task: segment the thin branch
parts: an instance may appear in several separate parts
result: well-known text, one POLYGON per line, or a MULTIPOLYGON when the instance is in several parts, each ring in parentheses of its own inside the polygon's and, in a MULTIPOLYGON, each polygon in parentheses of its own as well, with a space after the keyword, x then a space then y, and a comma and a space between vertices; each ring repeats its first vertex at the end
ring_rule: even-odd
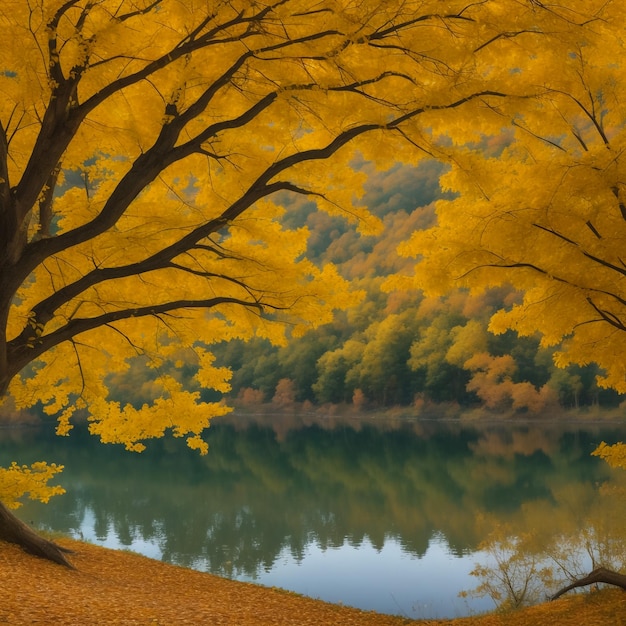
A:
POLYGON ((611 145, 603 129, 601 122, 597 120, 593 110, 593 99, 591 102, 592 106, 592 110, 590 110, 576 97, 571 93, 555 89, 549 89, 549 92, 558 93, 575 102, 591 122, 599 135, 606 146, 611 145))
MULTIPOLYGON (((487 263, 474 267, 463 274, 457 277, 457 280, 464 278, 476 270, 485 268, 502 269, 530 269, 539 273, 553 280, 578 289, 583 292, 599 294, 614 299, 621 307, 626 307, 626 299, 614 293, 604 290, 591 287, 586 287, 573 283, 569 280, 561 276, 556 275, 534 264, 520 262, 518 263, 487 263)), ((617 315, 607 310, 601 308, 593 300, 591 295, 587 295, 585 299, 590 306, 600 315, 601 320, 589 320, 584 323, 604 321, 608 323, 619 330, 626 331, 626 326, 617 315)))
POLYGON ((81 389, 78 395, 81 396, 84 391, 86 386, 84 372, 81 360, 79 351, 78 351, 76 343, 72 337, 70 340, 69 340, 72 346, 76 359, 76 361, 81 380, 81 389))
POLYGON ((248 309, 255 309, 259 314, 263 314, 266 308, 274 310, 283 310, 283 308, 259 301, 248 301, 232 297, 215 297, 208 299, 192 299, 178 300, 165 303, 140 307, 122 309, 108 312, 89 318, 75 318, 68 321, 65 325, 49 334, 38 337, 31 338, 30 345, 14 340, 8 343, 9 369, 14 373, 21 371, 25 364, 32 361, 61 343, 70 340, 79 334, 105 326, 118 321, 150 316, 158 316, 172 312, 187 309, 211 309, 226 304, 238 305, 248 309))
POLYGON ((375 40, 382 39, 390 35, 398 34, 397 32, 426 21, 432 20, 451 21, 455 20, 466 21, 474 21, 472 18, 466 17, 460 13, 448 14, 443 15, 434 13, 419 16, 399 23, 394 23, 386 29, 380 29, 368 37, 368 40, 375 40))
MULTIPOLYGON (((585 299, 590 305, 602 318, 605 321, 616 328, 623 331, 626 330, 626 327, 619 317, 615 314, 609 311, 602 309, 594 302, 590 296, 585 299)), ((617 296, 613 296, 623 305, 625 301, 617 296)), ((606 293, 605 291, 600 293, 606 293)))
POLYGON ((549 145, 558 149, 563 152, 567 152, 565 148, 564 148, 555 141, 549 139, 531 131, 528 127, 521 125, 517 120, 513 119, 511 122, 512 126, 516 127, 532 136, 533 137, 549 145))
POLYGON ((162 0, 155 0, 150 4, 146 5, 143 9, 138 9, 122 15, 116 16, 115 15, 115 19, 121 22, 123 22, 134 17, 147 14, 164 1, 162 0))
POLYGON ((534 226, 578 248, 583 256, 607 268, 617 272, 626 277, 626 268, 614 264, 590 253, 585 250, 577 242, 554 230, 536 223, 533 223, 534 226))
POLYGON ((551 228, 547 227, 537 223, 532 223, 532 227, 533 226, 550 234, 551 234, 560 239, 575 246, 575 247, 579 247, 579 244, 575 241, 556 231, 551 228))
POLYGON ((587 226, 598 239, 602 239, 602 237, 590 220, 587 220, 586 223, 587 226))
POLYGON ((537 30, 527 29, 516 31, 508 31, 501 33, 497 34, 474 49, 474 52, 478 52, 498 40, 503 39, 512 39, 520 35, 525 34, 538 34, 543 35, 544 33, 537 30))
MULTIPOLYGON (((194 269, 172 262, 167 265, 167 267, 208 280, 211 279, 218 279, 228 283, 230 283, 239 287, 249 295, 255 298, 255 301, 258 301, 258 297, 254 296, 255 289, 252 288, 242 280, 224 274, 194 269)), ((265 293, 267 292, 259 292, 259 294, 265 293)))

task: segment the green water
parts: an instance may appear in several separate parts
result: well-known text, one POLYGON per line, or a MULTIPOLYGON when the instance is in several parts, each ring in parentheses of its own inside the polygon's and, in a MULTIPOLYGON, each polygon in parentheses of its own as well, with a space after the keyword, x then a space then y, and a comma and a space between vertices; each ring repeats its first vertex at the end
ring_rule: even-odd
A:
POLYGON ((127 547, 152 557, 229 577, 280 586, 327 600, 410 617, 454 617, 491 608, 489 600, 460 600, 457 592, 476 586, 468 571, 481 556, 476 550, 485 533, 484 518, 513 521, 529 502, 545 506, 547 520, 565 492, 591 493, 599 483, 614 479, 609 467, 589 454, 601 440, 615 441, 626 437, 626 426, 606 428, 491 424, 478 427, 436 422, 375 423, 370 420, 337 423, 326 420, 303 427, 241 424, 235 416, 211 427, 208 437, 211 452, 203 458, 174 439, 153 442, 143 454, 131 454, 116 446, 104 446, 80 430, 65 439, 52 436, 51 429, 0 430, 0 464, 46 459, 67 466, 60 480, 68 492, 45 505, 30 502, 17 512, 28 522, 113 547, 127 547))

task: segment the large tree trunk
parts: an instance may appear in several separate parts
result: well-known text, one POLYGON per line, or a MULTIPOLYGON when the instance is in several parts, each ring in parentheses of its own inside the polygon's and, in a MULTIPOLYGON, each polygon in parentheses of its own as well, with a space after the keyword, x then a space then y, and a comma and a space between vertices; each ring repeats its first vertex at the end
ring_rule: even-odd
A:
POLYGON ((615 572, 602 567, 601 567, 594 570, 588 575, 575 581, 569 585, 560 590, 550 598, 552 601, 565 593, 575 588, 600 583, 604 583, 616 586, 626 590, 626 575, 615 572))
POLYGON ((9 542, 17 544, 25 551, 36 556, 47 559, 70 568, 74 569, 73 565, 66 559, 65 554, 73 552, 72 551, 62 547, 40 536, 26 524, 19 519, 0 501, 0 539, 9 542))

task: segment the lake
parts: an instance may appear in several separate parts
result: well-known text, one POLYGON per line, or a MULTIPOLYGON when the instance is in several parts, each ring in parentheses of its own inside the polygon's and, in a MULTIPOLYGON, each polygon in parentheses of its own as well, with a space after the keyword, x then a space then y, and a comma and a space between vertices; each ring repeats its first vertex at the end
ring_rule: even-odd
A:
POLYGON ((494 525, 515 524, 534 510, 532 523, 549 526, 564 506, 582 509, 567 511, 567 519, 583 515, 600 484, 619 481, 621 474, 590 454, 600 441, 614 442, 626 437, 626 424, 564 426, 555 423, 517 424, 317 419, 304 424, 297 418, 276 418, 273 424, 232 416, 214 423, 207 435, 211 451, 203 457, 185 447, 181 439, 154 440, 142 454, 127 453, 121 447, 104 445, 77 428, 68 438, 55 437, 50 428, 0 429, 0 465, 46 460, 66 465, 59 481, 68 491, 48 504, 26 503, 17 514, 37 527, 58 531, 112 548, 127 548, 157 559, 240 580, 281 587, 324 600, 414 618, 457 617, 493 609, 490 598, 460 598, 459 592, 475 588, 477 581, 469 574, 475 564, 491 557, 478 547, 494 525))

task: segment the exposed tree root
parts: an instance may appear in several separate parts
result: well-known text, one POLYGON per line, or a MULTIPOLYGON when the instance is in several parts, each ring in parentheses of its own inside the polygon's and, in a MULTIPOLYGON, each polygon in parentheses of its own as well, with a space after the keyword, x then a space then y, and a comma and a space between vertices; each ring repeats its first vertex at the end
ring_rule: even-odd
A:
POLYGON ((26 524, 18 518, 0 501, 0 539, 19 545, 23 550, 29 553, 67 567, 73 569, 75 568, 67 559, 65 555, 73 552, 55 543, 40 536, 26 524))
POLYGON ((601 567, 594 570, 588 575, 575 581, 569 585, 560 590, 549 599, 554 600, 572 589, 598 583, 604 583, 616 586, 626 590, 626 575, 615 572, 605 568, 601 567))

